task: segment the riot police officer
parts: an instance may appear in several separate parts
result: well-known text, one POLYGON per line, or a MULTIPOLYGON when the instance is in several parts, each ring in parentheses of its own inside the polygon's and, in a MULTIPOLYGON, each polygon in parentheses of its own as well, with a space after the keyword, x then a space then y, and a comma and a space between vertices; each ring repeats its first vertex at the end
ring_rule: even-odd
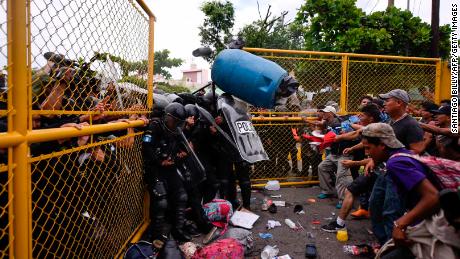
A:
MULTIPOLYGON (((191 143, 194 151, 203 165, 205 170, 204 172, 200 172, 200 169, 193 165, 193 161, 188 160, 189 168, 191 173, 189 181, 186 184, 186 188, 189 200, 189 204, 192 212, 192 217, 196 223, 200 232, 207 233, 211 230, 213 226, 205 214, 201 203, 203 199, 205 203, 210 201, 208 197, 202 198, 210 192, 213 193, 213 199, 218 188, 214 187, 215 181, 215 168, 210 161, 209 154, 209 148, 206 147, 210 136, 209 128, 209 124, 201 118, 198 108, 192 104, 188 104, 184 106, 187 114, 186 126, 184 132, 187 138, 191 143)), ((187 228, 188 232, 194 232, 187 228)))
POLYGON ((164 113, 160 118, 153 118, 150 123, 143 138, 143 150, 144 164, 146 172, 146 180, 148 184, 151 200, 151 217, 153 237, 154 240, 164 240, 168 236, 165 224, 167 210, 173 213, 172 221, 173 225, 171 232, 172 236, 178 241, 191 241, 190 236, 184 232, 183 228, 185 223, 185 211, 187 203, 187 194, 184 188, 180 173, 178 170, 187 154, 181 145, 178 135, 184 124, 186 117, 186 113, 182 104, 176 103, 172 103, 165 106, 164 113))

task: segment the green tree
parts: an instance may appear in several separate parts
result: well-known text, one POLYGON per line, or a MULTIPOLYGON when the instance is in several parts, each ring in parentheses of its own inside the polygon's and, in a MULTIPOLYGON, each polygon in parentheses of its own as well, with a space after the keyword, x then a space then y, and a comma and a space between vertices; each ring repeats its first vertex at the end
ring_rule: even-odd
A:
POLYGON ((238 36, 244 39, 246 47, 268 48, 279 49, 302 49, 303 41, 301 30, 302 28, 294 24, 290 24, 286 23, 285 18, 288 12, 283 12, 278 16, 273 16, 271 12, 270 13, 271 6, 269 6, 264 18, 261 16, 259 10, 259 15, 260 19, 255 21, 252 23, 243 27, 238 34, 238 36))
POLYGON ((225 48, 226 44, 232 37, 231 32, 234 25, 234 8, 232 3, 227 0, 225 2, 217 0, 211 0, 203 3, 200 9, 204 14, 205 18, 202 25, 199 28, 199 35, 201 38, 201 44, 206 47, 210 47, 214 50, 210 57, 204 57, 208 62, 212 62, 218 53, 225 48))
POLYGON ((169 57, 170 51, 167 49, 163 49, 165 50, 155 51, 155 56, 154 60, 155 60, 154 70, 154 74, 159 74, 163 76, 167 79, 171 79, 171 75, 168 70, 169 69, 175 67, 179 67, 184 61, 181 59, 175 58, 171 58, 169 57))
MULTIPOLYGON (((420 18, 413 16, 411 12, 392 7, 387 10, 366 15, 360 8, 356 7, 356 0, 306 0, 297 13, 296 24, 305 28, 303 35, 305 42, 305 48, 310 50, 344 52, 417 56, 428 57, 430 53, 431 30, 427 23, 422 22, 420 18)), ((441 35, 440 50, 442 56, 447 57, 449 50, 449 41, 450 25, 445 25, 440 28, 441 35)))
MULTIPOLYGON (((136 72, 138 76, 142 76, 148 73, 148 60, 144 60, 132 62, 126 60, 118 56, 107 53, 96 53, 97 59, 101 61, 106 61, 108 57, 114 62, 119 63, 122 74, 122 77, 128 77, 131 72, 136 72)), ((154 62, 155 63, 154 70, 154 74, 161 74, 167 79, 171 78, 171 74, 169 73, 168 69, 182 65, 183 61, 182 59, 174 58, 169 58, 170 51, 166 49, 155 52, 154 57, 155 55, 154 62)))

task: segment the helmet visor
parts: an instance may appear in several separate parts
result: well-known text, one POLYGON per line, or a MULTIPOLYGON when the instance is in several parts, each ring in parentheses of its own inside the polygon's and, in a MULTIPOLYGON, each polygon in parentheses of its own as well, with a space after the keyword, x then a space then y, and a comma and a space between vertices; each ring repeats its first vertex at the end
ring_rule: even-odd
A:
POLYGON ((184 128, 185 122, 184 120, 180 120, 179 118, 175 117, 172 115, 168 113, 165 117, 165 124, 168 129, 174 132, 176 131, 177 127, 181 128, 182 129, 184 128))

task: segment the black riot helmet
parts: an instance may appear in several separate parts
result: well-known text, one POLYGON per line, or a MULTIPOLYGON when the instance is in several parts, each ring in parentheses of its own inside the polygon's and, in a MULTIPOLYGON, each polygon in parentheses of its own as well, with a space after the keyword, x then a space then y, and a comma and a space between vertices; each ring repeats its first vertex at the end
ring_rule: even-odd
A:
POLYGON ((215 95, 215 99, 213 92, 208 92, 201 97, 202 101, 201 105, 207 110, 211 112, 214 112, 216 103, 219 96, 216 92, 215 95))
POLYGON ((185 120, 187 116, 185 109, 183 105, 179 103, 170 103, 165 107, 164 112, 164 124, 166 128, 170 131, 174 133, 177 133, 177 128, 183 128, 184 126, 185 120))
POLYGON ((198 119, 199 117, 199 111, 197 107, 195 105, 191 104, 188 104, 184 106, 186 112, 186 116, 187 118, 193 116, 194 116, 195 119, 198 119))

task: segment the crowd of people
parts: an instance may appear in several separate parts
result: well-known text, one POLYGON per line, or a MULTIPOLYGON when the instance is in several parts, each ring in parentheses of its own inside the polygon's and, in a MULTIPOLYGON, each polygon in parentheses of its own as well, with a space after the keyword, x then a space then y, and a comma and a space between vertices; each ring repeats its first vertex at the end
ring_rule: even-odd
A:
MULTIPOLYGON (((422 158, 445 159, 441 161, 452 167, 459 171, 459 136, 450 132, 450 104, 445 101, 440 106, 428 101, 420 104, 417 110, 412 109, 412 114, 407 113, 410 100, 406 90, 396 89, 375 98, 365 95, 361 100, 358 115, 339 116, 335 108, 329 104, 318 108, 316 121, 305 120, 307 126, 299 132, 294 133, 294 143, 305 143, 311 148, 313 143, 327 154, 317 167, 321 191, 317 198, 321 199, 337 197, 337 208, 341 210, 337 218, 321 228, 325 231, 334 232, 346 228, 346 219, 350 213, 354 218, 371 218, 374 234, 382 246, 392 240, 394 246, 385 245, 382 249, 382 258, 415 257, 418 251, 425 252, 432 249, 436 255, 450 256, 458 253, 459 243, 451 242, 460 238, 456 232, 460 214, 448 208, 440 208, 444 186, 422 158), (429 223, 424 223, 423 229, 429 233, 428 238, 443 244, 426 248, 427 244, 419 241, 417 249, 409 249, 410 240, 417 240, 421 222, 433 222, 434 218, 438 224, 443 224, 445 236, 440 236, 440 232, 430 232, 429 223), (351 213, 354 202, 359 199, 360 208, 351 213)), ((237 209, 240 205, 236 195, 236 178, 241 188, 243 207, 251 210, 249 172, 250 165, 231 155, 225 148, 224 142, 217 133, 214 123, 227 131, 229 126, 211 101, 210 94, 206 94, 197 102, 215 116, 215 121, 205 120, 196 107, 181 100, 168 105, 162 113, 151 119, 144 140, 144 158, 153 206, 151 211, 152 221, 151 240, 166 240, 168 231, 164 229, 169 220, 173 237, 180 241, 188 241, 198 232, 207 233, 211 230, 212 224, 203 212, 202 205, 217 197, 228 200, 232 203, 233 209, 237 209), (204 181, 193 181, 194 167, 187 157, 192 156, 185 146, 190 144, 204 165, 204 181), (182 141, 179 137, 181 129, 185 133, 186 139, 182 141), (187 218, 185 212, 187 207, 191 207, 191 216, 187 218)), ((253 166, 286 171, 285 161, 278 162, 281 157, 287 158, 285 154, 278 154, 271 149, 271 143, 264 133, 259 133, 272 159, 253 166)), ((458 202, 458 196, 448 196, 452 202, 458 202)), ((293 150, 280 149, 289 152, 293 150)))
MULTIPOLYGON (((385 94, 381 94, 375 99, 367 95, 362 98, 359 115, 353 119, 337 116, 334 107, 328 106, 319 110, 320 121, 313 123, 316 128, 324 132, 333 132, 332 137, 325 139, 327 156, 318 166, 318 174, 321 190, 318 199, 337 197, 337 207, 340 211, 337 218, 322 227, 324 231, 335 232, 346 228, 346 220, 352 209, 355 200, 359 198, 360 208, 351 214, 355 218, 370 218, 375 236, 382 246, 390 240, 393 246, 386 245, 381 249, 380 258, 421 258, 421 253, 431 252, 434 258, 456 258, 460 245, 458 232, 459 214, 450 212, 451 208, 440 208, 440 199, 444 198, 438 194, 446 189, 429 165, 426 160, 437 161, 453 168, 452 172, 458 179, 460 158, 459 135, 450 132, 450 104, 445 100, 440 106, 428 101, 421 103, 418 109, 412 109, 413 115, 408 114, 409 96, 405 90, 395 89, 385 94), (433 230, 429 225, 434 223, 443 224, 443 234, 433 230), (352 174, 353 169, 361 168, 362 173, 352 174), (424 232, 424 238, 419 236, 422 228, 424 232), (448 220, 444 217, 444 213, 449 214, 448 220), (422 117, 419 121, 413 116, 422 117)), ((451 201, 458 204, 459 199, 456 194, 451 201)))
MULTIPOLYGON (((301 146, 304 164, 301 169, 311 169, 319 178, 321 192, 318 199, 337 198, 338 217, 321 228, 331 233, 346 228, 346 221, 349 214, 355 218, 370 218, 375 236, 382 246, 380 258, 412 258, 428 251, 442 259, 459 255, 460 243, 458 210, 443 206, 443 198, 458 203, 458 197, 447 192, 444 184, 424 161, 428 158, 450 164, 451 168, 458 169, 460 158, 460 136, 451 132, 451 108, 448 99, 439 105, 427 100, 416 106, 410 105, 410 98, 405 90, 396 89, 375 98, 370 96, 361 97, 358 115, 338 116, 338 103, 328 102, 316 109, 317 121, 305 120, 303 129, 292 131, 295 136, 282 143, 266 132, 258 132, 271 160, 254 164, 255 168, 284 173, 295 166, 287 164, 287 153, 296 154, 297 146, 301 146), (351 213, 355 200, 359 200, 359 208, 351 213), (318 150, 327 154, 323 160, 318 150)), ((104 111, 115 110, 140 111, 146 108, 135 102, 123 102, 112 83, 101 89, 100 80, 93 76, 88 68, 76 68, 62 55, 48 52, 45 56, 48 62, 42 69, 34 71, 33 102, 34 110, 90 110, 99 112, 93 115, 33 115, 32 129, 72 127, 79 129, 90 124, 99 124, 141 119, 145 122, 142 139, 143 164, 151 202, 150 210, 151 222, 147 237, 160 247, 170 234, 178 241, 187 242, 194 236, 215 231, 215 227, 203 210, 203 205, 218 197, 230 202, 234 211, 242 207, 251 211, 251 164, 243 160, 219 130, 231 137, 230 126, 216 104, 217 98, 213 93, 186 94, 169 99, 164 107, 156 106, 148 118, 135 112, 128 115, 106 115, 104 111), (195 104, 199 104, 212 118, 206 117, 195 104), (237 181, 241 192, 241 204, 237 196, 237 181)), ((65 155, 76 163, 58 163, 59 158, 51 158, 51 162, 35 163, 32 176, 33 187, 45 192, 49 184, 41 175, 54 176, 64 171, 75 172, 75 167, 86 168, 87 185, 98 177, 93 170, 99 163, 112 164, 112 174, 116 174, 121 166, 116 155, 117 147, 133 146, 134 140, 130 137, 127 142, 95 147, 83 153, 65 155)), ((31 144, 30 150, 32 157, 86 145, 90 136, 31 144)), ((44 197, 35 192, 34 205, 45 210, 36 213, 57 214, 46 206, 49 199, 68 203, 56 194, 44 197)), ((300 103, 293 94, 291 100, 275 109, 279 111, 300 110, 300 103)), ((104 207, 110 192, 107 186, 100 186, 97 206, 104 207)), ((134 128, 123 132, 111 132, 94 136, 98 140, 104 140, 134 132, 134 128)), ((7 150, 0 151, 0 164, 8 164, 7 150)), ((64 186, 71 186, 70 180, 58 177, 64 186)), ((6 131, 6 119, 1 119, 1 131, 6 131)), ((2 194, 2 205, 9 199, 2 194)), ((233 98, 225 94, 218 98, 233 98)), ((79 221, 75 218, 63 221, 79 221)), ((68 204, 70 208, 79 204, 68 204)), ((42 222, 45 232, 46 222, 42 222)))
MULTIPOLYGON (((85 242, 94 241, 101 242, 102 237, 96 237, 94 219, 100 221, 106 212, 114 209, 114 202, 110 202, 119 176, 127 169, 135 170, 136 165, 127 165, 120 154, 127 148, 133 148, 136 138, 130 137, 104 145, 98 145, 86 148, 87 144, 110 140, 135 132, 134 128, 104 133, 30 144, 30 156, 51 155, 51 157, 31 163, 33 216, 34 226, 33 237, 39 245, 34 251, 34 257, 46 257, 46 251, 62 239, 78 237, 79 242, 75 242, 75 247, 97 253, 96 245, 85 249, 85 242), (67 151, 75 148, 85 148, 71 153, 64 153, 58 156, 52 154, 56 152, 67 151), (72 224, 81 224, 83 229, 90 230, 79 234, 72 224), (61 230, 56 230, 55 225, 63 226, 61 230)), ((31 126, 34 130, 71 127, 79 130, 88 125, 104 124, 141 119, 147 121, 140 111, 147 109, 135 99, 122 90, 117 91, 113 82, 103 86, 101 80, 89 68, 89 64, 81 66, 59 54, 49 52, 44 55, 47 61, 43 67, 32 72, 32 108, 36 111, 47 111, 48 113, 32 115, 31 126), (107 111, 127 111, 127 114, 107 114, 107 111), (66 111, 61 114, 51 111, 66 111), (85 111, 94 111, 91 115, 85 111)), ((7 110, 7 102, 8 86, 4 75, 0 73, 0 110, 7 110)), ((5 208, 12 201, 7 190, 0 193, 0 205, 5 208)), ((2 212, 0 229, 5 230, 8 225, 8 209, 2 212)), ((8 149, 0 150, 0 164, 8 164, 8 149)), ((0 175, 0 184, 6 188, 11 178, 3 171, 0 175)), ((6 132, 8 123, 6 116, 0 118, 0 132, 6 132)), ((0 249, 5 250, 8 246, 8 235, 3 235, 0 239, 0 249)))

